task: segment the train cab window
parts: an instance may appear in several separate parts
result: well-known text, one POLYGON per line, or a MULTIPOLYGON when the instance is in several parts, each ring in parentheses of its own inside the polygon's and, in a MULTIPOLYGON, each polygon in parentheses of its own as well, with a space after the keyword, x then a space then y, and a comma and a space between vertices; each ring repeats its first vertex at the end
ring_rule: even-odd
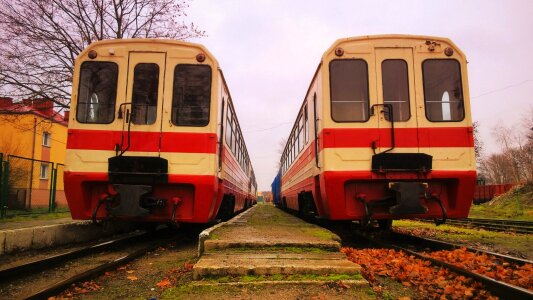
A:
POLYGON ((172 121, 175 125, 182 126, 206 126, 209 122, 210 103, 211 91, 211 67, 204 65, 192 65, 180 64, 175 67, 173 90, 172 115, 172 121))
POLYGON ((158 86, 159 88, 159 65, 152 63, 138 63, 134 69, 134 78, 132 96, 132 108, 133 114, 132 116, 133 124, 154 124, 157 116, 158 86))
POLYGON ((368 76, 367 65, 365 61, 361 59, 346 59, 342 60, 335 60, 331 61, 330 66, 331 114, 333 120, 337 122, 359 122, 368 120, 369 103, 368 76))
POLYGON ((114 118, 114 114, 117 91, 118 71, 118 65, 111 62, 98 62, 93 61, 89 62, 85 62, 81 65, 78 95, 78 101, 76 115, 77 121, 81 123, 91 123, 108 124, 112 122, 114 118))
POLYGON ((424 95, 426 116, 430 121, 460 121, 464 119, 464 111, 463 98, 462 83, 460 65, 458 61, 450 59, 431 59, 423 62, 424 95))
MULTIPOLYGON (((393 115, 394 121, 407 121, 410 117, 409 89, 407 64, 404 60, 398 59, 391 59, 382 61, 382 76, 383 98, 383 104, 391 104, 393 109, 393 115)), ((385 118, 390 121, 390 116, 386 113, 385 118)))

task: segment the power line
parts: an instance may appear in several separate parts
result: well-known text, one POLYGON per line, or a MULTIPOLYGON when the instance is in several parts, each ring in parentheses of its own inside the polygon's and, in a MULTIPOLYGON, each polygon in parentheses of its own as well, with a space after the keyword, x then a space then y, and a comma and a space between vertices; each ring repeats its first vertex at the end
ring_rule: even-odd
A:
POLYGON ((471 97, 471 99, 473 99, 477 98, 491 94, 505 90, 511 88, 520 86, 529 82, 533 82, 533 79, 527 79, 529 80, 525 80, 519 83, 513 84, 500 88, 486 92, 476 96, 471 97))

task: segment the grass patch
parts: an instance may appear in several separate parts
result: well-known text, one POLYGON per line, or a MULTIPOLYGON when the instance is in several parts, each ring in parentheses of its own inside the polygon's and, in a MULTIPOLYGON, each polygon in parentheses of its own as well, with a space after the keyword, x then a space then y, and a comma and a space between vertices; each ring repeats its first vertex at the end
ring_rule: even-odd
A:
POLYGON ((296 218, 289 214, 274 206, 270 205, 262 205, 260 208, 255 210, 248 220, 248 224, 254 226, 270 226, 273 224, 300 225, 309 225, 301 219, 296 218))
POLYGON ((302 228, 303 232, 304 232, 318 238, 322 240, 333 240, 337 239, 336 235, 329 231, 318 227, 312 227, 310 228, 302 228))
POLYGON ((49 213, 47 209, 46 210, 34 212, 36 211, 21 213, 23 212, 17 212, 17 214, 13 216, 12 214, 10 217, 11 211, 7 211, 8 216, 2 219, 0 219, 0 223, 17 222, 31 221, 38 220, 50 220, 63 218, 67 218, 71 217, 69 210, 49 213))
POLYGON ((508 219, 513 220, 518 220, 533 221, 533 182, 525 185, 515 187, 508 192, 497 197, 486 203, 478 205, 472 205, 469 215, 469 217, 474 218, 508 219))
POLYGON ((331 274, 327 275, 307 274, 295 274, 289 275, 277 274, 272 275, 249 275, 229 277, 230 276, 216 277, 217 276, 203 277, 202 282, 215 283, 242 282, 276 281, 285 281, 283 282, 292 281, 320 281, 335 282, 349 280, 359 280, 364 278, 361 274, 331 274))
POLYGON ((268 253, 270 252, 293 253, 315 253, 319 254, 322 253, 326 253, 337 252, 337 249, 333 250, 324 249, 315 247, 259 247, 255 248, 249 247, 234 247, 236 248, 222 249, 215 249, 209 251, 217 251, 217 250, 221 252, 229 250, 233 252, 249 252, 258 253, 264 252, 268 253))
POLYGON ((480 229, 467 228, 445 224, 439 226, 429 223, 406 220, 395 220, 393 226, 397 228, 402 228, 410 230, 416 235, 419 229, 423 235, 424 231, 428 233, 434 232, 434 238, 452 242, 476 247, 479 245, 485 245, 498 251, 497 252, 507 253, 526 257, 530 257, 531 239, 530 235, 524 234, 518 234, 506 232, 499 232, 480 229))

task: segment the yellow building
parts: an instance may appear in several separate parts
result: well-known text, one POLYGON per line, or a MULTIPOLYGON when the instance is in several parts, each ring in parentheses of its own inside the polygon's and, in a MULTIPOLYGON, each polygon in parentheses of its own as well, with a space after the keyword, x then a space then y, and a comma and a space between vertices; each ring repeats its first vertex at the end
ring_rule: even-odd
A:
POLYGON ((54 110, 53 101, 40 99, 15 102, 10 98, 0 98, 0 151, 3 155, 4 162, 9 158, 9 196, 7 202, 8 208, 30 208, 41 207, 49 205, 53 169, 58 168, 56 182, 56 205, 66 206, 66 201, 63 189, 63 166, 66 150, 68 111, 64 116, 54 110))

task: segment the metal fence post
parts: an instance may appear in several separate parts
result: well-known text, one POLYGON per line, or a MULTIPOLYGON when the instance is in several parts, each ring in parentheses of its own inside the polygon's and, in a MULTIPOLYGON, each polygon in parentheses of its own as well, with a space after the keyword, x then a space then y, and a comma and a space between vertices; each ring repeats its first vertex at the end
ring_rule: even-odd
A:
POLYGON ((52 164, 50 175, 50 182, 49 201, 49 213, 53 211, 55 211, 55 197, 56 193, 55 192, 56 188, 57 176, 57 164, 55 168, 54 169, 54 164, 52 161, 51 166, 52 164))
POLYGON ((2 183, 0 191, 0 217, 3 218, 5 217, 7 201, 8 197, 8 189, 9 168, 9 164, 8 160, 3 162, 2 183))
POLYGON ((3 212, 2 214, 3 209, 2 209, 4 201, 3 194, 3 188, 4 184, 3 183, 3 175, 2 177, 4 164, 3 157, 3 153, 0 153, 0 218, 3 218, 3 212))

